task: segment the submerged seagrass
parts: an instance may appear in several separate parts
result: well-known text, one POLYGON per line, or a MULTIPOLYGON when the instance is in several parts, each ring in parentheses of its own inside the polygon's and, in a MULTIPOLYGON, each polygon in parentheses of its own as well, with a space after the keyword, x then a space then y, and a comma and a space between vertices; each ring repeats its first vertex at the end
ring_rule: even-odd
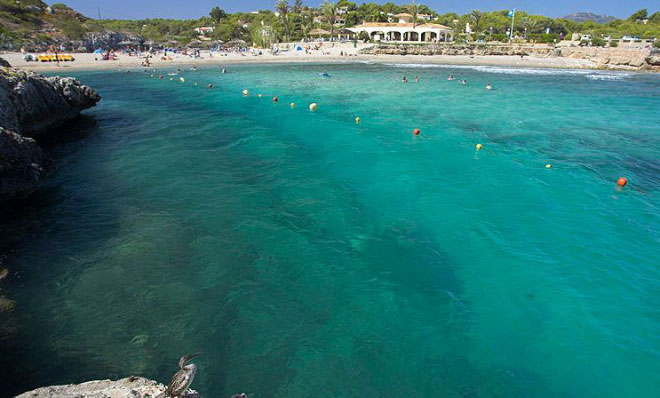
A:
POLYGON ((4 294, 15 303, 12 318, 19 328, 0 345, 0 390, 14 395, 40 386, 139 375, 165 383, 171 378, 174 364, 183 352, 203 352, 193 387, 207 397, 228 397, 242 390, 254 397, 554 397, 647 398, 659 391, 660 303, 659 287, 660 242, 660 76, 650 74, 497 68, 351 64, 343 65, 255 65, 180 71, 186 82, 157 78, 175 70, 77 73, 78 78, 103 92, 104 100, 70 129, 86 136, 85 142, 67 142, 52 151, 59 170, 45 184, 38 211, 27 212, 10 233, 29 236, 3 261, 10 274, 3 284, 4 294), (619 176, 629 179, 625 189, 616 189, 619 176))

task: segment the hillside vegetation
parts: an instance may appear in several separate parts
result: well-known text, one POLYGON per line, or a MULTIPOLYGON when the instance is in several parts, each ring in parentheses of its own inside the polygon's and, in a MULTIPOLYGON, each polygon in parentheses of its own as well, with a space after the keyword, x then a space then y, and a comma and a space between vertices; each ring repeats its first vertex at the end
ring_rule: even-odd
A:
MULTIPOLYGON (((365 22, 387 22, 392 15, 405 12, 415 15, 429 14, 433 22, 455 28, 457 38, 463 40, 508 41, 507 31, 511 26, 511 18, 507 16, 508 10, 485 12, 475 10, 467 14, 446 13, 441 14, 424 5, 406 5, 367 3, 359 4, 343 0, 336 3, 326 2, 319 8, 307 7, 299 0, 290 3, 285 0, 280 0, 273 4, 273 11, 243 12, 228 14, 218 7, 211 9, 208 16, 197 19, 96 20, 85 17, 60 2, 49 8, 42 0, 0 0, 0 48, 15 48, 25 45, 43 47, 52 43, 64 43, 75 48, 76 41, 81 48, 84 39, 88 39, 85 45, 90 45, 89 38, 109 32, 120 32, 143 40, 165 43, 173 41, 184 44, 198 36, 194 29, 203 26, 211 26, 216 29, 206 39, 227 41, 239 39, 264 45, 279 41, 298 40, 309 37, 309 31, 318 28, 331 30, 330 21, 341 17, 347 28, 365 22), (471 28, 471 34, 463 34, 467 22, 471 28)), ((594 39, 594 45, 600 45, 603 37, 638 36, 643 39, 660 38, 660 12, 650 13, 646 10, 639 10, 626 19, 618 19, 604 23, 589 20, 582 22, 564 18, 555 19, 522 11, 516 13, 513 36, 522 41, 551 42, 572 33, 590 34, 594 39)))

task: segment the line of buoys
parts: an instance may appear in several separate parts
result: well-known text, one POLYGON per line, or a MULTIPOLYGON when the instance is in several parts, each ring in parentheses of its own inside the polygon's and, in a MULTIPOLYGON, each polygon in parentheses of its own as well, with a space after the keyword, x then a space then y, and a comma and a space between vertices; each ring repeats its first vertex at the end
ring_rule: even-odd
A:
POLYGON ((417 128, 413 130, 413 134, 416 136, 420 135, 421 132, 420 129, 417 128))
POLYGON ((296 106, 296 104, 292 102, 291 104, 290 102, 290 106, 293 110, 296 106))
POLYGON ((311 103, 309 106, 310 111, 316 111, 318 107, 317 103, 311 103))
POLYGON ((482 149, 483 147, 483 145, 479 143, 475 145, 475 147, 477 151, 482 149))
POLYGON ((272 98, 273 103, 277 103, 279 100, 277 96, 276 96, 272 98))
POLYGON ((185 83, 185 78, 181 77, 180 76, 179 80, 181 83, 185 83))
POLYGON ((622 187, 626 186, 628 182, 626 178, 624 177, 622 177, 618 179, 617 184, 618 186, 622 187))
POLYGON ((256 96, 259 98, 262 98, 263 96, 264 95, 260 93, 256 96))
POLYGON ((360 117, 356 117, 355 119, 355 123, 358 124, 361 122, 361 118, 360 117))
POLYGON ((243 95, 244 96, 248 96, 249 94, 249 92, 246 88, 245 91, 244 89, 242 93, 243 95))
POLYGON ((553 167, 552 166, 551 164, 547 164, 546 163, 545 168, 549 169, 553 167))

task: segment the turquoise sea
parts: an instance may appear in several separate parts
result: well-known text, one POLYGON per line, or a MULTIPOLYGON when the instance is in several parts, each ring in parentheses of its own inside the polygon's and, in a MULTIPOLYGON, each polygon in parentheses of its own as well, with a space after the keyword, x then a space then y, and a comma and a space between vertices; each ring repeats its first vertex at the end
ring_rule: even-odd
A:
POLYGON ((220 67, 183 71, 171 81, 165 72, 118 71, 70 73, 100 91, 103 101, 80 119, 60 129, 61 139, 43 144, 59 166, 55 175, 1 226, 2 267, 10 269, 8 278, 0 283, 0 294, 14 301, 13 311, 0 313, 0 389, 13 394, 42 385, 141 375, 168 383, 180 355, 201 351, 195 388, 210 398, 246 392, 252 397, 448 397, 452 398, 655 397, 660 389, 660 75, 615 72, 368 64, 336 65, 256 65, 220 67), (628 186, 617 190, 618 177, 627 177, 628 186))

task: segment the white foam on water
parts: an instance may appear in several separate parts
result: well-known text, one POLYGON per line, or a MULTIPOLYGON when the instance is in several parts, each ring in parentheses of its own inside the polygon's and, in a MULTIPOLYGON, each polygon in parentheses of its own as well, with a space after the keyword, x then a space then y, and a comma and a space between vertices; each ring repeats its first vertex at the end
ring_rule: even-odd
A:
POLYGON ((599 71, 583 69, 566 69, 524 68, 495 66, 473 65, 457 65, 435 64, 418 64, 414 63, 404 64, 398 64, 386 63, 382 65, 393 67, 404 68, 419 68, 423 69, 430 68, 453 69, 469 69, 487 73, 507 74, 518 75, 537 75, 541 76, 564 75, 571 75, 584 76, 589 79, 594 80, 622 80, 633 75, 632 73, 609 71, 599 71))

